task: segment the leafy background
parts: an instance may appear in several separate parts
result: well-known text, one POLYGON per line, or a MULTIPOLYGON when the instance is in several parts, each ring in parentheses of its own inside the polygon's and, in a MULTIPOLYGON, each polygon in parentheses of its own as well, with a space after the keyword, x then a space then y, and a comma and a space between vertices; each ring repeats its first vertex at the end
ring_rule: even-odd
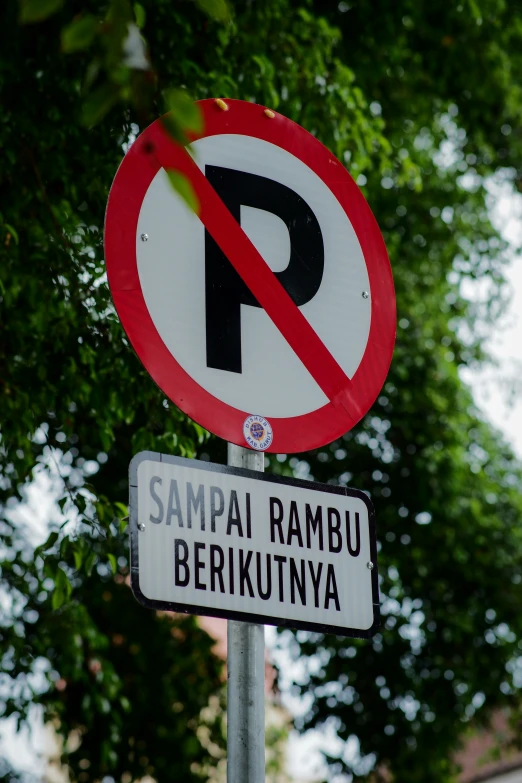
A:
MULTIPOLYGON (((170 133, 182 140, 200 121, 190 98, 227 97, 256 101, 290 117, 319 137, 347 166, 368 199, 386 238, 397 288, 398 339, 390 376, 372 410, 354 430, 317 453, 267 458, 267 469, 369 490, 377 508, 383 627, 370 644, 315 634, 282 634, 281 641, 306 671, 293 690, 310 696, 310 708, 297 729, 331 724, 343 742, 356 736, 359 750, 328 758, 330 773, 443 783, 457 779, 454 753, 467 734, 501 708, 510 708, 513 742, 520 742, 521 586, 520 465, 499 435, 480 417, 459 371, 483 362, 483 323, 494 322, 506 305, 502 275, 508 252, 488 213, 486 184, 492 175, 521 190, 521 98, 522 18, 518 6, 505 0, 471 0, 441 4, 402 0, 224 2, 220 0, 145 0, 133 5, 123 0, 6 0, 0 12, 0 384, 0 488, 2 552, 1 675, 4 717, 14 716, 21 726, 35 704, 64 740, 62 761, 71 780, 88 781, 108 776, 126 783, 149 774, 159 781, 208 779, 223 754, 222 662, 212 651, 213 641, 193 619, 156 615, 136 607, 127 586, 127 466, 133 454, 144 448, 225 462, 224 446, 166 401, 129 348, 111 304, 104 271, 101 231, 108 189, 125 148, 149 121, 170 108, 170 133), (50 536, 39 548, 16 514, 36 476, 59 487, 58 503, 47 520, 50 536)), ((184 181, 174 178, 174 185, 189 202, 193 196, 184 181)), ((5 781, 17 774, 5 765, 5 781)))

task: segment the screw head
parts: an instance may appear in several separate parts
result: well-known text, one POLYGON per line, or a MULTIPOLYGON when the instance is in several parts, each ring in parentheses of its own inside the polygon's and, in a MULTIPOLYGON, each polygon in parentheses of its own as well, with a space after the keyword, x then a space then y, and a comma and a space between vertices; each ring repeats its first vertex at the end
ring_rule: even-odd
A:
POLYGON ((362 296, 364 299, 368 299, 369 297, 369 293, 368 291, 364 291, 362 292, 362 296))
POLYGON ((144 233, 142 233, 141 236, 141 240, 144 242, 148 241, 148 234, 144 233))
POLYGON ((137 525, 139 531, 143 532, 145 529, 145 525, 143 523, 139 523, 138 526, 137 525))
POLYGON ((373 562, 369 561, 368 563, 367 561, 367 567, 369 570, 373 570, 374 566, 373 562))

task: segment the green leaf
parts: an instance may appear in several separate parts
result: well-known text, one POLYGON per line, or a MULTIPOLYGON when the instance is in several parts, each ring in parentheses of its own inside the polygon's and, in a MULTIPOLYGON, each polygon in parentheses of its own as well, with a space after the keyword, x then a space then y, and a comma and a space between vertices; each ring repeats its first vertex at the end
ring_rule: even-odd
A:
POLYGON ((87 557, 85 563, 85 570, 88 576, 90 576, 93 568, 97 560, 97 554, 94 552, 90 552, 90 553, 87 557))
POLYGON ((165 101, 167 109, 177 125, 181 128, 184 133, 190 132, 201 133, 204 127, 202 114, 199 107, 190 97, 187 93, 182 90, 176 90, 172 89, 165 92, 165 101))
POLYGON ((122 519, 128 516, 128 508, 124 503, 117 501, 114 504, 114 508, 115 508, 119 518, 122 519))
POLYGON ((106 502, 100 500, 95 504, 96 514, 99 522, 102 524, 106 516, 106 502))
POLYGON ((19 236, 17 231, 11 224, 5 223, 5 227, 7 230, 13 237, 17 246, 19 243, 19 236))
POLYGON ((55 589, 62 591, 67 598, 71 595, 72 591, 72 586, 66 574, 63 569, 59 567, 57 570, 55 577, 55 589))
POLYGON ((99 28, 99 24, 96 18, 92 15, 85 15, 76 19, 63 29, 61 35, 61 43, 62 51, 69 53, 85 49, 90 46, 96 36, 99 28))
POLYGON ((192 211, 193 210, 199 216, 200 206, 199 200, 189 179, 182 173, 169 169, 167 173, 170 182, 172 186, 183 199, 192 211))
POLYGON ((22 24, 33 23, 42 21, 57 11, 62 7, 64 0, 20 0, 19 20, 22 24))
POLYGON ((181 126, 170 112, 161 118, 161 122, 168 133, 174 141, 184 146, 188 144, 189 140, 182 126, 181 126))
POLYGON ((89 91, 92 86, 96 80, 100 72, 101 64, 99 60, 95 59, 88 64, 85 74, 84 85, 85 91, 89 91))
POLYGON ((115 555, 109 552, 107 556, 110 563, 113 573, 116 574, 118 570, 117 563, 117 559, 115 555))
POLYGON ((79 571, 81 567, 83 560, 83 553, 80 549, 76 548, 73 552, 76 570, 79 571))
POLYGON ((223 0, 196 0, 196 3, 200 9, 217 21, 224 22, 230 21, 231 13, 228 3, 223 0))
POLYGON ((51 602, 53 610, 57 610, 62 606, 65 601, 65 593, 61 588, 56 588, 53 592, 51 602))
POLYGON ((106 83, 89 94, 84 102, 81 119, 83 124, 87 127, 92 127, 98 123, 103 118, 119 99, 119 88, 111 83, 106 83))
POLYGON ((140 3, 136 2, 134 5, 134 9, 136 21, 137 26, 142 30, 145 25, 146 19, 146 15, 145 10, 140 3))
POLYGON ((72 544, 71 540, 68 536, 64 536, 61 541, 59 547, 60 559, 67 560, 68 555, 71 549, 72 544))

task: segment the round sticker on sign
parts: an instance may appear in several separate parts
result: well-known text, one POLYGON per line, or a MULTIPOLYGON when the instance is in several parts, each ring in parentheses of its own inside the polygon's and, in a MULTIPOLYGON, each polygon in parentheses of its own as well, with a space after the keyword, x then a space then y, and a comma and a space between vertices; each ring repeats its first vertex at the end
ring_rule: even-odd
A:
POLYGON ((131 146, 118 171, 109 196, 105 229, 105 250, 108 278, 115 306, 129 340, 154 380, 167 396, 196 422, 229 442, 271 452, 290 453, 317 448, 345 434, 367 413, 383 386, 391 360, 395 337, 395 300, 391 270, 380 230, 364 197, 342 163, 312 135, 289 119, 248 101, 199 101, 205 130, 192 136, 189 147, 180 146, 168 134, 160 119, 144 130, 131 146), (191 207, 172 186, 169 173, 189 179, 196 198, 191 207))
POLYGON ((267 450, 272 443, 273 433, 271 425, 264 417, 257 415, 250 415, 245 421, 243 427, 243 432, 246 443, 252 448, 256 450, 263 451, 267 450))

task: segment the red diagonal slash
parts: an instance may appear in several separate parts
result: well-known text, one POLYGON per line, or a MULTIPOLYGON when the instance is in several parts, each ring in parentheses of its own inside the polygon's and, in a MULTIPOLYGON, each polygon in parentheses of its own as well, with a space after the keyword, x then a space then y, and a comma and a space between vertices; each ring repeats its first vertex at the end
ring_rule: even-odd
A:
POLYGON ((285 339, 333 405, 342 409, 352 417, 360 418, 364 414, 352 393, 351 381, 280 283, 270 268, 186 150, 172 142, 158 122, 154 134, 154 153, 162 168, 178 170, 189 178, 200 201, 199 218, 285 339))

